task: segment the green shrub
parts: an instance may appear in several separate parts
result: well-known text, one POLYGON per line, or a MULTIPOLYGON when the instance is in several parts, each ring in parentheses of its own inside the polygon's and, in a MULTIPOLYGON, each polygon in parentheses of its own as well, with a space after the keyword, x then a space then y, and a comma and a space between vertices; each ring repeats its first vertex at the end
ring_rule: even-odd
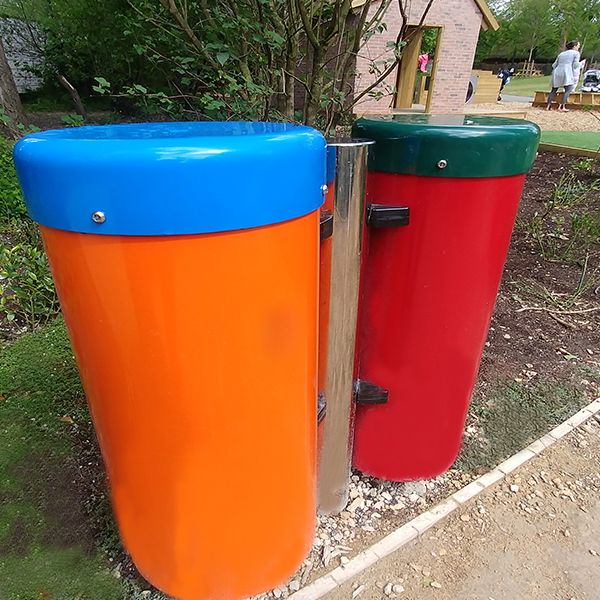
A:
POLYGON ((0 136, 0 226, 3 226, 15 219, 22 219, 26 217, 27 213, 16 174, 12 157, 12 152, 13 142, 10 141, 0 136))
POLYGON ((64 125, 68 127, 75 127, 79 126, 84 125, 85 121, 81 115, 75 114, 68 114, 63 116, 62 116, 61 120, 64 125))
POLYGON ((0 312, 5 320, 10 322, 14 321, 31 329, 46 323, 58 314, 60 309, 46 255, 39 241, 34 238, 38 235, 34 226, 24 224, 15 236, 23 241, 11 247, 6 246, 0 247, 0 312))

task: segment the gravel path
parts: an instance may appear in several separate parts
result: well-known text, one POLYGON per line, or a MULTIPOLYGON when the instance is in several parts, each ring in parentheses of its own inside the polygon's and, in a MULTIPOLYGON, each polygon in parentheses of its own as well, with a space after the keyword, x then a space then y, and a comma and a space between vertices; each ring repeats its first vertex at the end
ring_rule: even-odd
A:
POLYGON ((527 112, 527 119, 536 123, 544 130, 577 131, 600 131, 600 111, 593 111, 573 110, 567 113, 562 113, 555 110, 549 111, 539 108, 533 108, 530 103, 508 102, 501 103, 479 104, 474 106, 471 113, 495 111, 499 112, 504 111, 523 111, 527 112))
POLYGON ((514 95, 502 94, 502 103, 514 103, 516 102, 521 103, 531 103, 533 100, 533 96, 526 96, 514 95))
POLYGON ((439 501, 467 484, 475 477, 456 470, 451 470, 432 480, 403 483, 386 482, 359 474, 352 475, 349 492, 350 500, 347 507, 340 515, 328 516, 319 516, 314 546, 310 554, 294 577, 284 585, 269 592, 255 597, 250 600, 265 600, 285 598, 305 585, 336 567, 347 562, 348 558, 392 530, 432 507, 439 501))
POLYGON ((327 600, 344 600, 348 599, 377 600, 392 598, 413 600, 597 600, 600 594, 600 451, 600 417, 596 416, 563 440, 452 515, 439 526, 326 596, 327 600))

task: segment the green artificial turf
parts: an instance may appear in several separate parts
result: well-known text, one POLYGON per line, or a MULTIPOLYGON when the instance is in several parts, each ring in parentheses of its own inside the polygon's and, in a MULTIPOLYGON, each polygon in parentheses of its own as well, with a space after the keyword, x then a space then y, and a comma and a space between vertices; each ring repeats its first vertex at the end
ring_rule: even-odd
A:
POLYGON ((542 143, 546 143, 559 145, 588 150, 597 151, 600 149, 600 131, 542 131, 542 143))

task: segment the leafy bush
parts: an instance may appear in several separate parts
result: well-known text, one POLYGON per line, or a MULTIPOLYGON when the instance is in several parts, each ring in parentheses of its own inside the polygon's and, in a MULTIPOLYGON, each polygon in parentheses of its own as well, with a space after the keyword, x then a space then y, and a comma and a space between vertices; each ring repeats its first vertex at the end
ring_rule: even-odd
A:
POLYGON ((15 219, 22 219, 26 217, 27 213, 14 167, 12 156, 12 151, 13 143, 0 136, 0 227, 6 225, 15 219))
POLYGON ((134 53, 131 40, 123 33, 126 29, 126 17, 131 11, 128 0, 5 0, 1 3, 8 13, 35 26, 27 28, 20 36, 26 48, 37 54, 39 47, 43 48, 43 61, 36 71, 44 78, 49 90, 51 85, 57 90, 63 90, 56 75, 61 74, 81 92, 83 96, 90 92, 93 77, 102 71, 120 84, 124 84, 144 70, 139 56, 134 53))
POLYGON ((64 125, 68 127, 76 127, 80 126, 84 124, 84 119, 81 115, 73 114, 67 114, 62 117, 61 120, 64 125))
POLYGON ((29 220, 14 167, 12 156, 13 143, 0 136, 0 318, 8 322, 14 322, 32 329, 46 322, 59 313, 59 307, 46 256, 43 250, 37 227, 29 220))
POLYGON ((5 245, 0 248, 0 311, 4 319, 24 325, 32 329, 47 322, 58 314, 60 309, 46 255, 39 240, 36 227, 31 224, 23 224, 16 233, 13 228, 12 233, 23 241, 11 247, 5 245))

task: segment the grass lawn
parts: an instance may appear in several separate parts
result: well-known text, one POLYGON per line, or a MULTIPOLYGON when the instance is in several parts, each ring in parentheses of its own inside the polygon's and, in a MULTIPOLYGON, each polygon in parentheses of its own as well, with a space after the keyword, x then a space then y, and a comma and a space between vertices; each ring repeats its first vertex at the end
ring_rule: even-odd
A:
POLYGON ((70 346, 62 319, 43 330, 23 337, 0 352, 0 571, 0 596, 3 600, 56 599, 84 598, 91 600, 116 600, 122 597, 122 584, 108 571, 108 564, 94 548, 93 535, 83 510, 81 477, 73 457, 72 429, 89 419, 70 346))
POLYGON ((504 89, 503 92, 508 95, 525 96, 529 96, 533 97, 536 91, 545 91, 550 89, 550 76, 537 76, 535 77, 513 77, 509 83, 504 89))
POLYGON ((529 384, 512 380, 499 381, 490 387, 485 394, 476 394, 473 398, 469 414, 469 423, 478 425, 479 437, 466 437, 459 457, 456 464, 457 468, 467 472, 479 469, 487 470, 521 449, 569 417, 587 403, 582 391, 569 382, 559 383, 542 379, 537 382, 529 384))
POLYGON ((63 320, 59 319, 44 329, 24 336, 0 351, 0 599, 5 600, 115 600, 143 598, 138 588, 126 580, 117 578, 109 571, 110 563, 99 549, 94 520, 86 511, 91 501, 74 443, 74 432, 91 424, 63 320))
POLYGON ((542 131, 542 143, 547 143, 595 151, 600 149, 600 131, 542 131))

